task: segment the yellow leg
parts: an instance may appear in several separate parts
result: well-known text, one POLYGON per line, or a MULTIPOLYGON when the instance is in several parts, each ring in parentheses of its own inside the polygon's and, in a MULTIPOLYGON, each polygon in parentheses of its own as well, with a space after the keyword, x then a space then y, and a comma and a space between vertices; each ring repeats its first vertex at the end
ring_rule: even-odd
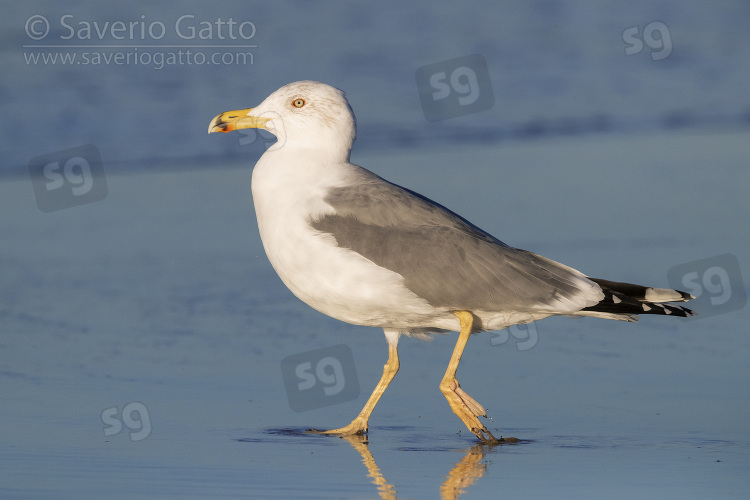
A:
POLYGON ((399 364, 397 348, 397 344, 389 342, 389 355, 387 363, 384 366, 383 374, 379 382, 358 416, 348 425, 342 428, 325 431, 320 431, 312 430, 308 432, 341 435, 362 435, 367 433, 369 418, 380 398, 399 370, 399 364))
POLYGON ((473 315, 467 311, 455 311, 452 313, 459 318, 461 327, 460 334, 445 374, 440 384, 440 389, 445 396, 453 412, 462 420, 469 430, 473 433, 485 444, 496 444, 499 442, 484 425, 476 417, 487 415, 485 409, 461 389, 456 377, 457 369, 472 329, 473 323, 473 315))

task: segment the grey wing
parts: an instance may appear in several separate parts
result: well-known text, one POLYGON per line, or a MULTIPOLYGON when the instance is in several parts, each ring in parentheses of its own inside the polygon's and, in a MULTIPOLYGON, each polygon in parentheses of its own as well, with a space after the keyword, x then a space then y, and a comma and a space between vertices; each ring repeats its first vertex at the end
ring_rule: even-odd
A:
POLYGON ((601 288, 578 271, 527 251, 510 247, 444 207, 418 194, 391 183, 371 174, 373 178, 367 178, 356 184, 331 190, 324 200, 336 211, 309 222, 317 230, 332 235, 340 247, 351 249, 378 265, 402 275, 406 287, 432 305, 440 308, 504 312, 521 311, 566 314, 597 303, 603 296, 601 288))

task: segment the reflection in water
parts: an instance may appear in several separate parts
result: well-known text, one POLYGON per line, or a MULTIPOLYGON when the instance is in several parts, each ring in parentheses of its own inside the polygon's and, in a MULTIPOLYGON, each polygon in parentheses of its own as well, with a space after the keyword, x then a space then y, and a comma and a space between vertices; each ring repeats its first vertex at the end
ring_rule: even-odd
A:
POLYGON ((380 498, 388 500, 395 500, 397 497, 395 487, 387 482, 380 471, 367 445, 368 443, 365 437, 361 435, 342 436, 342 438, 349 442, 362 457, 362 461, 365 465, 368 471, 368 476, 372 478, 372 482, 377 486, 380 498))
MULTIPOLYGON (((487 465, 481 461, 490 447, 486 445, 476 444, 469 449, 463 457, 452 469, 440 488, 441 499, 457 499, 470 486, 478 479, 484 476, 487 465)), ((368 447, 367 439, 362 435, 342 436, 342 438, 349 442, 361 456, 372 482, 377 486, 379 495, 381 499, 393 500, 397 498, 396 488, 385 479, 376 463, 374 458, 368 447)), ((510 444, 520 442, 516 439, 512 438, 501 441, 510 444)))
POLYGON ((486 470, 487 465, 481 461, 487 451, 487 446, 478 444, 468 450, 465 456, 454 466, 441 486, 440 493, 442 499, 456 499, 466 490, 464 489, 472 485, 476 479, 483 477, 486 470))

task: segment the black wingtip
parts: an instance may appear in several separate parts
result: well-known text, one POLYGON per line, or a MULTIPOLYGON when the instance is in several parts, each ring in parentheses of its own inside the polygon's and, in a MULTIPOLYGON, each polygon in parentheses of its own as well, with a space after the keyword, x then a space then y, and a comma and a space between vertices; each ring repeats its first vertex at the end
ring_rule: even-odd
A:
POLYGON ((696 298, 692 295, 682 291, 670 289, 661 289, 599 279, 589 278, 600 286, 604 294, 604 298, 597 304, 583 309, 583 311, 591 311, 618 314, 647 314, 666 315, 678 317, 692 317, 698 315, 693 310, 673 304, 673 302, 683 302, 696 298))

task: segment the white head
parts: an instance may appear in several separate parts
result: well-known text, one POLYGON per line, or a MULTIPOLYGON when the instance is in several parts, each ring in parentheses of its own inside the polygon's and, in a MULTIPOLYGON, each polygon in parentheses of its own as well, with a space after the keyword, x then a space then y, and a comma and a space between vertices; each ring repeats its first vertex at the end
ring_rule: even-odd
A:
POLYGON ((351 148, 356 135, 356 127, 354 115, 342 91, 323 83, 312 81, 299 81, 283 86, 269 96, 260 104, 254 108, 225 112, 214 118, 209 126, 208 132, 229 132, 233 130, 245 128, 262 128, 274 134, 279 140, 269 151, 285 148, 296 149, 306 149, 332 156, 338 161, 348 161, 351 148))

